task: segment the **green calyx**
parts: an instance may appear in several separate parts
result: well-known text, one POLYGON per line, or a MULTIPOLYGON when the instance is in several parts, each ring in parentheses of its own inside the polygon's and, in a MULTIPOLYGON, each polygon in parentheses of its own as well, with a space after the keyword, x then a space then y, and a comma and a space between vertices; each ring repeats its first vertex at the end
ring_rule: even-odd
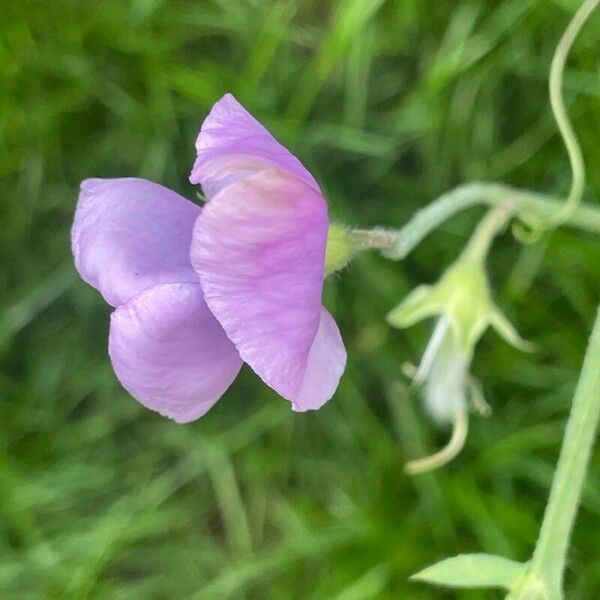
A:
POLYGON ((345 267, 361 248, 358 248, 353 236, 351 229, 337 224, 331 224, 328 231, 325 259, 325 277, 345 267))
POLYGON ((368 230, 360 229, 353 229, 333 222, 329 227, 326 250, 325 263, 325 275, 327 276, 343 268, 358 254, 363 251, 374 249, 385 252, 391 249, 397 242, 397 233, 381 228, 376 228, 368 230))
POLYGON ((522 339, 514 327, 493 302, 487 277, 481 261, 472 259, 468 254, 464 254, 444 274, 437 284, 431 286, 425 285, 419 286, 387 315, 388 324, 398 328, 406 328, 426 318, 437 315, 445 316, 464 356, 470 357, 477 342, 488 327, 492 326, 508 343, 522 350, 530 350, 532 346, 522 339))

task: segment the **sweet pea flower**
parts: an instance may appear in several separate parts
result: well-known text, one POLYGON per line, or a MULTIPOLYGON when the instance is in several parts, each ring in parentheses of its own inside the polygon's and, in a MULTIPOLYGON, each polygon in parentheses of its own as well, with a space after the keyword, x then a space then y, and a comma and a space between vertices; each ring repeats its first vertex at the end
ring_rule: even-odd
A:
POLYGON ((208 202, 202 208, 157 183, 137 178, 89 179, 82 183, 72 231, 72 247, 77 270, 84 280, 99 291, 114 310, 110 318, 109 353, 114 370, 122 385, 143 405, 183 424, 205 415, 231 384, 245 361, 265 383, 291 402, 294 411, 318 409, 333 396, 345 366, 346 352, 336 323, 321 303, 329 222, 325 199, 310 172, 228 93, 215 104, 202 126, 196 144, 197 156, 189 181, 201 185, 208 202))

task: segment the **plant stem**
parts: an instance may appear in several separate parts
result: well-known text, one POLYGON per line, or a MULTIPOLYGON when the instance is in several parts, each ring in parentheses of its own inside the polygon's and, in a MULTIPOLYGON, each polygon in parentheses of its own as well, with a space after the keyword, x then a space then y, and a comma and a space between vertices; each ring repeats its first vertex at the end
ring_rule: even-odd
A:
MULTIPOLYGON (((418 212, 400 230, 385 230, 386 235, 381 235, 382 229, 376 229, 380 243, 369 245, 381 250, 385 256, 393 260, 402 260, 431 232, 450 217, 470 207, 478 205, 501 206, 510 203, 516 212, 525 211, 543 220, 549 220, 560 211, 564 203, 560 198, 511 187, 504 184, 475 182, 462 185, 440 196, 418 212)), ((593 233, 600 234, 600 208, 587 204, 580 204, 567 219, 566 224, 593 233)))
POLYGON ((531 572, 539 576, 549 591, 560 598, 561 594, 563 576, 570 537, 581 496, 582 490, 600 416, 600 311, 599 309, 590 339, 566 429, 561 451, 539 537, 531 564, 531 572))
POLYGON ((505 225, 512 212, 511 207, 508 205, 492 208, 483 218, 477 226, 468 243, 462 253, 462 258, 467 258, 476 263, 483 265, 486 259, 495 236, 500 232, 505 225))

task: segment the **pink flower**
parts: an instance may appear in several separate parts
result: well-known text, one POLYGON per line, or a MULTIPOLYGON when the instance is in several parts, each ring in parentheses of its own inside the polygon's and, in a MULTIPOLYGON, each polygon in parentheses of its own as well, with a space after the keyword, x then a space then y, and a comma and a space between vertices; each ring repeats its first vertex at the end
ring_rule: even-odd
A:
POLYGON ((145 406, 182 423, 199 418, 211 408, 236 377, 244 361, 270 386, 291 402, 295 411, 318 409, 332 397, 345 366, 346 354, 336 323, 321 304, 328 223, 326 203, 315 180, 303 165, 229 94, 217 102, 203 124, 196 143, 197 157, 189 180, 201 184, 208 200, 203 209, 160 185, 137 178, 83 181, 72 232, 72 244, 77 270, 115 308, 110 320, 109 351, 114 371, 124 387, 145 406))

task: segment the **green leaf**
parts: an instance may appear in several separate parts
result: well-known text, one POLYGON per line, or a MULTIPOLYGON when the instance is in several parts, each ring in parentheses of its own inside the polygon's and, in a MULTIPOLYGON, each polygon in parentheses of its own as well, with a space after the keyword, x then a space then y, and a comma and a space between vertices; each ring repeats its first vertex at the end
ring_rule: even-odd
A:
POLYGON ((414 581, 420 581, 440 586, 469 588, 470 587, 497 587, 509 589, 513 586, 517 579, 524 574, 526 565, 498 556, 483 554, 464 554, 443 560, 413 575, 410 579, 414 581))

